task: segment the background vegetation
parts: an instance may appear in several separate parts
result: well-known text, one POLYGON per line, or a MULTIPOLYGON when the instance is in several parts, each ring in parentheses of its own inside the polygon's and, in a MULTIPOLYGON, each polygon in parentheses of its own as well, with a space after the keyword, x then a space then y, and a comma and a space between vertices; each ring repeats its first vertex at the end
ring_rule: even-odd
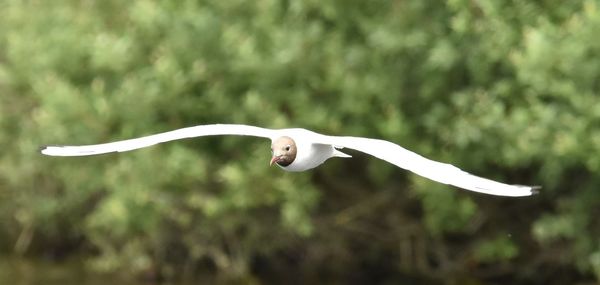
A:
POLYGON ((240 1, 68 1, 4 0, 0 2, 0 248, 4 254, 55 261, 78 259, 89 270, 139 278, 178 280, 210 277, 260 283, 298 278, 299 282, 368 283, 394 282, 464 284, 569 284, 600 281, 600 30, 600 7, 597 1, 513 0, 383 1, 296 1, 274 0, 240 1), (78 158, 45 158, 36 151, 43 143, 76 144, 106 142, 207 123, 243 123, 275 128, 302 127, 330 134, 366 136, 390 140, 432 158, 453 163, 476 174, 512 183, 544 185, 540 195, 529 198, 503 198, 476 194, 429 181, 357 152, 352 160, 334 160, 313 171, 289 174, 267 166, 270 145, 264 139, 220 137, 181 141, 128 153, 78 158))

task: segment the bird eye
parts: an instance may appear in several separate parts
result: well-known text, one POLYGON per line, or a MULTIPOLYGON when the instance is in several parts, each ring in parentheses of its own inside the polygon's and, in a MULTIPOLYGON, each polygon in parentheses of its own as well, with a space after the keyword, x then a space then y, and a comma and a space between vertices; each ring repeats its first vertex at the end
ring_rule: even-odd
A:
POLYGON ((291 147, 292 146, 288 145, 285 147, 285 151, 289 151, 291 147))

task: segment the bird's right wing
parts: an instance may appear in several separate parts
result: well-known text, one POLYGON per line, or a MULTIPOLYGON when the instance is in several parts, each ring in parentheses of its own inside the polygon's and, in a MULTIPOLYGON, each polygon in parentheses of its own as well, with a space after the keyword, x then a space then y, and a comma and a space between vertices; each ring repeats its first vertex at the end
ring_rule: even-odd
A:
POLYGON ((276 130, 269 129, 246 125, 232 124, 214 124, 210 125, 202 125, 184 128, 162 133, 133 139, 101 144, 76 146, 44 146, 41 150, 42 154, 53 156, 84 156, 101 154, 115 152, 123 152, 146 147, 165 142, 182 139, 205 136, 228 135, 236 135, 262 137, 272 139, 276 134, 276 130))

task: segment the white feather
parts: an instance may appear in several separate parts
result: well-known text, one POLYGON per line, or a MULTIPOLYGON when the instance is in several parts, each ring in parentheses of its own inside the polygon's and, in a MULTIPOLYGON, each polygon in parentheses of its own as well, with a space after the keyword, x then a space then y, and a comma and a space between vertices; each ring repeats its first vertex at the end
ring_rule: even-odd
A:
POLYGON ((272 139, 276 136, 276 131, 269 129, 246 125, 226 124, 214 124, 212 125, 203 125, 179 129, 172 131, 157 134, 138 138, 108 143, 82 146, 46 146, 41 149, 41 153, 52 156, 81 156, 94 155, 115 152, 123 152, 150 146, 165 142, 182 139, 205 136, 226 135, 236 135, 262 137, 272 139))
POLYGON ((536 193, 540 187, 535 186, 511 185, 476 176, 464 171, 453 165, 439 162, 428 159, 420 155, 388 141, 382 140, 359 137, 341 137, 320 135, 318 134, 313 136, 313 140, 317 143, 329 144, 357 150, 368 154, 415 173, 426 178, 445 184, 449 184, 464 189, 487 194, 502 196, 528 196, 536 193))
POLYGON ((431 160, 388 141, 359 137, 327 136, 303 129, 289 129, 275 130, 245 125, 223 124, 215 124, 190 127, 134 139, 102 144, 79 146, 49 146, 42 148, 41 152, 46 155, 57 156, 80 156, 93 155, 114 152, 122 152, 150 146, 161 143, 180 139, 205 136, 226 135, 236 135, 262 137, 273 140, 281 136, 289 136, 295 141, 298 153, 295 160, 289 166, 281 168, 290 171, 302 171, 316 167, 333 156, 344 157, 336 148, 348 148, 363 152, 432 180, 477 192, 501 196, 528 196, 534 194, 539 187, 535 186, 509 185, 470 174, 452 165, 431 160))

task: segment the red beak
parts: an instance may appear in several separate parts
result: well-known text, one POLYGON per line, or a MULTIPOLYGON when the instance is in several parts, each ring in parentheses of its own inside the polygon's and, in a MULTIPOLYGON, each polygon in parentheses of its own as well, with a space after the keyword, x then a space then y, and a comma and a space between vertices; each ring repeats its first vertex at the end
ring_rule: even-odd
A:
POLYGON ((271 166, 278 161, 281 157, 282 156, 273 156, 271 160, 270 161, 270 166, 271 166))

